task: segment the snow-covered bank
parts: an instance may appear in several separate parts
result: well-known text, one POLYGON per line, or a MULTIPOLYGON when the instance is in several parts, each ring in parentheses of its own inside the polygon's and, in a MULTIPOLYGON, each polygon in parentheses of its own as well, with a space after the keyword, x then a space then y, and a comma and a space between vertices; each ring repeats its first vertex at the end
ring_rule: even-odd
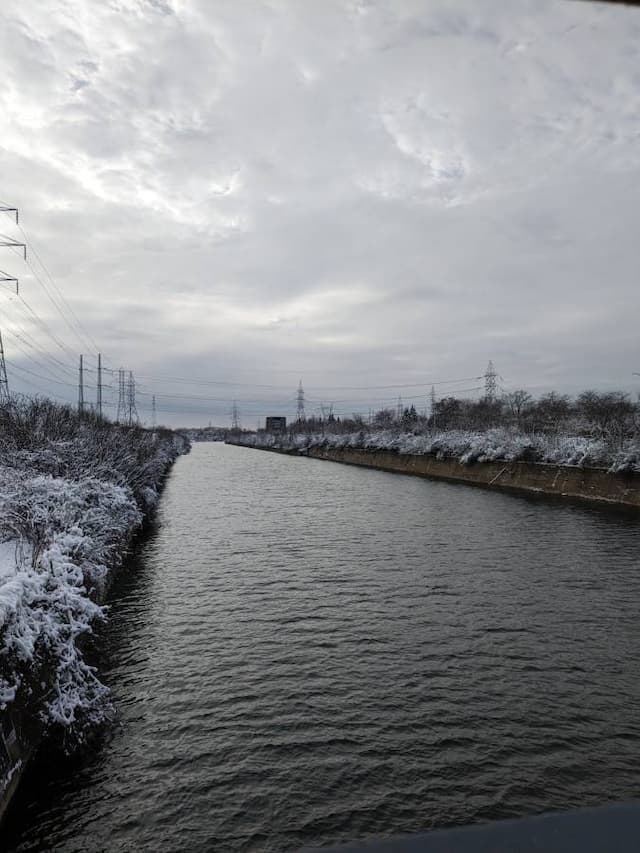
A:
POLYGON ((399 454, 432 455, 439 459, 454 459, 463 464, 494 461, 517 462, 537 462, 571 466, 605 468, 611 473, 640 472, 640 440, 628 440, 622 447, 608 444, 600 439, 569 435, 561 436, 544 434, 528 435, 505 429, 494 429, 483 432, 452 431, 417 434, 399 432, 394 430, 340 434, 295 434, 291 436, 277 436, 266 433, 251 434, 247 432, 233 438, 233 442, 253 447, 304 451, 310 448, 354 449, 376 451, 391 451, 399 454))
POLYGON ((136 427, 128 429, 89 417, 81 419, 71 410, 36 400, 0 411, 0 722, 0 803, 28 749, 45 734, 56 734, 69 750, 83 741, 93 726, 107 718, 110 708, 108 692, 82 654, 83 639, 106 614, 103 602, 110 575, 121 564, 131 540, 157 502, 163 479, 177 455, 189 451, 185 437, 165 430, 152 434, 136 427))

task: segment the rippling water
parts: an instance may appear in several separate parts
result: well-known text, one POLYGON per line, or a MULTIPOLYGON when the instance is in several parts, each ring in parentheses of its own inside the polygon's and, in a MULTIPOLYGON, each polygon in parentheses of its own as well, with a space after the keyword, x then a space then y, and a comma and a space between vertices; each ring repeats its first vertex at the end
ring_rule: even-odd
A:
POLYGON ((636 520, 599 510, 526 499, 467 487, 208 443, 178 461, 163 496, 159 526, 113 591, 111 623, 102 635, 101 671, 115 694, 120 720, 106 743, 81 763, 53 765, 44 758, 32 771, 4 833, 8 850, 103 851, 275 851, 633 797, 640 795, 640 528, 636 520))

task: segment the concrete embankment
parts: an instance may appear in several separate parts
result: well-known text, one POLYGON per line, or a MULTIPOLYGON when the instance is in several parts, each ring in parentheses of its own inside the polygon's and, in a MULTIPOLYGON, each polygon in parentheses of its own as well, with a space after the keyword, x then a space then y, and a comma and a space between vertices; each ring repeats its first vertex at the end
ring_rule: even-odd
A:
MULTIPOLYGON (((342 448, 310 447, 304 454, 314 458, 402 473, 522 493, 555 496, 562 498, 640 509, 640 474, 613 474, 604 469, 522 462, 478 462, 466 465, 452 458, 440 459, 432 455, 399 454, 391 451, 342 448)), ((300 451, 281 451, 298 455, 300 451)))

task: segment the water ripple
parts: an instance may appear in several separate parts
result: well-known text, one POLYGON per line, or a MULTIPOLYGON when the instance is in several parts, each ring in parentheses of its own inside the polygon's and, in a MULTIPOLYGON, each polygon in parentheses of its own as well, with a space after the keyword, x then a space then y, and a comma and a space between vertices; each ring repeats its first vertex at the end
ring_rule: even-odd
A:
POLYGON ((111 621, 101 638, 100 667, 113 690, 120 718, 103 745, 80 763, 37 764, 7 826, 3 841, 11 851, 273 851, 589 804, 637 795, 640 778, 640 650, 638 526, 624 516, 377 472, 217 445, 200 445, 176 465, 162 501, 160 525, 113 591, 111 621))

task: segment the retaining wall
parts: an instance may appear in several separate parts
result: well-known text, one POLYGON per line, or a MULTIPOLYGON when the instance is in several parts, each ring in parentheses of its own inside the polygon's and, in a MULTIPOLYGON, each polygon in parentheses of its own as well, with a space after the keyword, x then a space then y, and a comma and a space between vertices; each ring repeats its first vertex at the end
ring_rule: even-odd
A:
POLYGON ((610 474, 604 469, 521 462, 478 462, 466 465, 454 459, 440 459, 431 455, 419 455, 401 454, 388 451, 371 451, 347 448, 309 448, 308 455, 315 458, 397 472, 525 493, 544 494, 640 509, 640 474, 610 474))
POLYGON ((464 464, 452 458, 440 459, 433 455, 400 454, 392 451, 313 447, 303 451, 273 447, 256 447, 229 440, 229 444, 291 455, 305 455, 313 458, 401 473, 523 493, 553 496, 632 509, 640 509, 640 473, 611 474, 605 469, 526 462, 479 462, 464 464))

